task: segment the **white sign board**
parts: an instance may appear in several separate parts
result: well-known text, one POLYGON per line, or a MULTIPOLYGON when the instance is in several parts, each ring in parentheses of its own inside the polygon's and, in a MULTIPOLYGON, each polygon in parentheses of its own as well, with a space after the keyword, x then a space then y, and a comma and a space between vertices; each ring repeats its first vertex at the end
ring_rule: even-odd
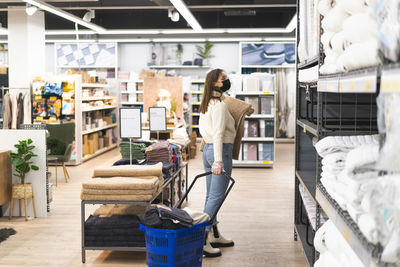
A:
POLYGON ((141 112, 140 108, 120 108, 120 137, 123 138, 141 138, 141 112))
POLYGON ((164 107, 151 107, 150 106, 149 111, 150 131, 165 131, 167 130, 166 123, 166 108, 164 107))

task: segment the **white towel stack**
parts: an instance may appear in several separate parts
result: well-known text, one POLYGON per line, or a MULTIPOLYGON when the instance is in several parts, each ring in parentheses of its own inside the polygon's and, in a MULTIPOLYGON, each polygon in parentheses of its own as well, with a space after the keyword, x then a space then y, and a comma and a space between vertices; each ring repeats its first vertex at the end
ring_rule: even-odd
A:
POLYGON ((321 42, 323 46, 326 57, 324 63, 320 69, 320 74, 328 74, 342 72, 377 65, 382 62, 379 52, 382 48, 378 36, 378 26, 373 16, 373 12, 375 5, 375 1, 359 0, 321 0, 318 7, 319 11, 324 17, 321 23, 324 33, 321 37, 321 42))

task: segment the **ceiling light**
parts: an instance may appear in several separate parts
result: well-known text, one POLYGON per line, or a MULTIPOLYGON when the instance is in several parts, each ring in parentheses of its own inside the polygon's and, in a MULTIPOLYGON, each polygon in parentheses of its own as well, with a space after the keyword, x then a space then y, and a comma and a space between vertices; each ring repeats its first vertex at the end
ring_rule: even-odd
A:
POLYGON ((171 20, 171 21, 175 22, 179 21, 180 15, 178 14, 180 13, 175 10, 169 9, 168 12, 168 16, 171 20))
POLYGON ((204 38, 155 38, 151 41, 156 42, 204 42, 207 40, 204 38))
POLYGON ((27 3, 28 3, 48 12, 66 19, 83 26, 93 30, 99 33, 103 33, 107 30, 106 29, 93 23, 87 22, 80 18, 61 9, 55 7, 44 2, 40 0, 22 0, 27 3))
POLYGON ((36 12, 38 8, 35 6, 31 5, 27 5, 25 10, 28 15, 31 16, 36 12))
POLYGON ((95 18, 95 12, 94 10, 91 10, 87 11, 83 17, 83 19, 84 21, 89 22, 94 18, 95 18))
POLYGON ((252 41, 256 42, 258 41, 262 41, 262 38, 256 38, 248 37, 250 38, 242 37, 234 37, 230 38, 208 38, 208 41, 213 42, 239 42, 244 41, 242 42, 248 41, 248 42, 252 41))
POLYGON ((287 32, 291 32, 296 28, 297 24, 297 15, 295 14, 292 18, 290 22, 288 24, 286 28, 287 32))
POLYGON ((277 33, 282 32, 282 33, 286 32, 286 29, 284 28, 236 28, 232 28, 225 31, 228 33, 277 33))
POLYGON ((190 26, 196 31, 201 31, 202 29, 202 27, 201 26, 193 15, 182 0, 170 0, 170 1, 178 11, 185 19, 190 26))

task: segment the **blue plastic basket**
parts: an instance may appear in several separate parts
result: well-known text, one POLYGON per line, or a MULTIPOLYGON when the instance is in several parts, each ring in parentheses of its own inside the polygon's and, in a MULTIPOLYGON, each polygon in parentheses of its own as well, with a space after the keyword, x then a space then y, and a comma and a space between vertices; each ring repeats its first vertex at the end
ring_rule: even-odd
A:
POLYGON ((193 226, 190 228, 184 228, 176 230, 158 229, 150 228, 140 225, 140 230, 144 231, 145 235, 147 255, 147 262, 149 267, 193 267, 202 266, 203 252, 203 248, 205 240, 205 228, 209 225, 208 221, 193 226))

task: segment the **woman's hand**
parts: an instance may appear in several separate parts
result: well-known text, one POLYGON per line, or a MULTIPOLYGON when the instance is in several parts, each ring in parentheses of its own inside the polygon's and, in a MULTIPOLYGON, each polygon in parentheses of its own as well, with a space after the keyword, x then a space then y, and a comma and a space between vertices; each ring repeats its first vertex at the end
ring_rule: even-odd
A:
POLYGON ((212 166, 212 173, 215 175, 221 175, 224 170, 223 166, 223 162, 219 161, 215 161, 212 166))

